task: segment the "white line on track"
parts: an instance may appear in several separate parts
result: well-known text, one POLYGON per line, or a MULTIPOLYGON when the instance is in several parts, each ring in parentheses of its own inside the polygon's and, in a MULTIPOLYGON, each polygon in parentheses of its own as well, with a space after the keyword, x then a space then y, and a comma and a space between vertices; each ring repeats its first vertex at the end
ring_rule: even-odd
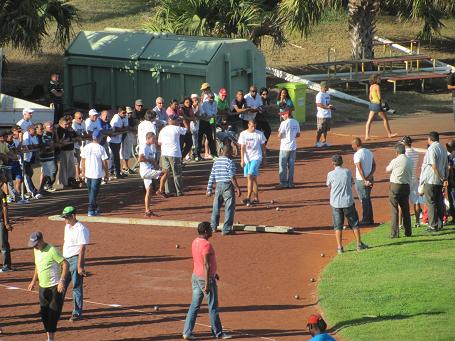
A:
MULTIPOLYGON (((186 320, 166 315, 161 314, 157 314, 138 309, 128 308, 124 307, 119 304, 107 304, 88 300, 84 300, 84 302, 95 305, 104 306, 130 311, 150 316, 162 317, 173 320, 183 322, 186 320)), ((243 332, 237 331, 233 329, 224 328, 225 330, 237 335, 241 336, 256 337, 263 340, 275 341, 275 339, 256 335, 243 332)), ((32 293, 39 293, 35 290, 29 292, 27 289, 6 285, 0 284, 0 286, 8 290, 18 290, 32 293)), ((202 326, 210 329, 212 326, 200 323, 196 323, 196 325, 202 326)), ((68 300, 72 300, 72 297, 64 297, 68 300)))

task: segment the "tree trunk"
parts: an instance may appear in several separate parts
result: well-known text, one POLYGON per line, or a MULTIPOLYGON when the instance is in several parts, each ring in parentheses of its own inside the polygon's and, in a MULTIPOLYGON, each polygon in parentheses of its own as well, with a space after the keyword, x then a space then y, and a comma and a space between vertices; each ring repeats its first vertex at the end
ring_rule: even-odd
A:
POLYGON ((349 18, 348 22, 349 26, 349 31, 352 47, 352 59, 359 59, 364 58, 369 59, 374 58, 373 43, 373 39, 375 34, 376 28, 377 13, 379 9, 380 0, 349 0, 348 9, 349 7, 349 18))

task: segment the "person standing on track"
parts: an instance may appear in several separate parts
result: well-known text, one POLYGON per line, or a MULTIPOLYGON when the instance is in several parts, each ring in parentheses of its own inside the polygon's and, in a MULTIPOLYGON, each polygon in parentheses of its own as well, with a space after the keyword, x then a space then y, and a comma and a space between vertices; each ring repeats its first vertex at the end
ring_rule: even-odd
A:
POLYGON ((300 127, 298 121, 292 118, 292 116, 288 110, 280 113, 284 120, 281 123, 278 132, 278 136, 280 140, 279 167, 280 189, 285 188, 294 188, 294 183, 293 179, 294 173, 294 166, 296 158, 296 148, 297 150, 296 140, 300 135, 300 127))
POLYGON ((365 137, 365 141, 370 140, 370 135, 371 125, 374 119, 377 114, 383 119, 384 127, 388 134, 388 137, 391 138, 397 136, 397 133, 392 133, 387 115, 383 110, 381 104, 382 99, 381 95, 380 84, 381 79, 379 74, 374 74, 370 77, 370 81, 369 100, 370 101, 369 108, 369 116, 366 125, 365 137))
POLYGON ((399 238, 399 207, 400 207, 403 220, 403 224, 406 237, 412 236, 411 219, 409 209, 409 205, 410 185, 412 181, 413 164, 412 160, 405 155, 405 147, 402 143, 398 143, 395 147, 396 154, 396 158, 393 159, 386 168, 386 172, 391 174, 390 177, 390 182, 389 199, 391 210, 391 238, 399 238))
POLYGON ((259 168, 262 162, 265 167, 266 165, 266 147, 265 145, 266 139, 264 135, 261 131, 256 130, 256 124, 254 120, 250 120, 248 123, 248 129, 241 132, 238 141, 241 147, 241 166, 244 170, 244 176, 247 177, 247 198, 242 201, 248 206, 254 204, 259 203, 258 187, 257 178, 259 174, 259 168))
POLYGON ((5 176, 3 172, 0 175, 0 192, 2 208, 0 215, 0 242, 2 258, 3 258, 2 267, 0 270, 0 273, 12 271, 11 253, 9 241, 9 232, 13 231, 13 227, 10 222, 9 217, 7 197, 7 192, 4 191, 7 190, 7 181, 5 176))
POLYGON ((224 333, 219 315, 218 298, 218 290, 216 281, 220 279, 217 273, 217 265, 214 248, 208 240, 212 235, 212 229, 209 222, 201 222, 198 226, 198 237, 192 243, 192 254, 194 267, 192 277, 192 301, 187 314, 184 326, 183 335, 183 339, 188 340, 194 340, 193 331, 201 304, 204 296, 207 298, 208 309, 210 318, 212 334, 218 339, 232 339, 231 335, 224 333))
POLYGON ((332 215, 337 245, 337 253, 341 255, 344 251, 342 244, 342 233, 345 216, 347 218, 349 226, 353 231, 356 239, 358 252, 369 247, 361 241, 361 237, 359 227, 358 215, 355 206, 352 191, 352 186, 353 180, 351 171, 349 169, 342 167, 343 163, 341 155, 332 155, 332 162, 335 169, 328 173, 326 183, 330 190, 330 204, 332 208, 332 215))
POLYGON ((235 194, 241 197, 241 191, 236 178, 236 169, 234 161, 231 159, 232 155, 232 146, 226 143, 223 147, 223 155, 218 158, 213 164, 207 187, 207 196, 210 197, 212 193, 214 181, 216 184, 216 188, 213 203, 211 222, 212 231, 216 232, 219 223, 220 215, 220 209, 223 202, 225 207, 224 223, 222 231, 222 235, 235 234, 233 226, 235 211, 235 194))
POLYGON ((374 179, 373 175, 376 169, 376 165, 373 154, 371 151, 363 147, 361 139, 357 137, 352 142, 352 147, 355 152, 354 157, 354 163, 356 167, 356 178, 355 185, 358 196, 362 206, 362 219, 360 223, 362 225, 367 225, 374 224, 373 209, 371 198, 371 192, 373 187, 374 179))
POLYGON ((69 270, 68 275, 66 278, 65 288, 68 288, 70 281, 73 285, 73 308, 72 315, 69 320, 72 322, 78 321, 82 318, 83 300, 83 279, 86 275, 85 268, 85 258, 87 247, 89 243, 90 235, 88 228, 77 220, 76 215, 76 208, 69 206, 64 208, 61 217, 65 219, 65 223, 63 251, 63 255, 68 263, 69 265, 69 270))
POLYGON ((329 88, 326 82, 322 81, 320 84, 320 92, 316 95, 317 119, 317 129, 316 142, 315 147, 319 147, 330 146, 327 142, 327 134, 331 127, 332 114, 331 111, 335 109, 330 103, 330 96, 327 92, 329 88), (321 137, 324 139, 321 141, 321 137))
POLYGON ((65 280, 68 275, 69 268, 69 264, 56 248, 52 245, 45 242, 41 232, 33 232, 30 236, 28 246, 34 248, 35 268, 33 277, 28 287, 28 291, 32 291, 38 281, 39 285, 39 291, 40 311, 41 319, 48 337, 47 341, 54 341, 57 328, 57 324, 60 317, 64 301, 65 284, 65 280))

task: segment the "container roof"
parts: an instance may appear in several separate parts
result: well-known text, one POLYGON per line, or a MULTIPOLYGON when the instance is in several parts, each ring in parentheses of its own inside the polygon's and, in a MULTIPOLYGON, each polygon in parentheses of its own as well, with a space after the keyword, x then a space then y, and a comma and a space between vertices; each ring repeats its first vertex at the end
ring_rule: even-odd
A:
POLYGON ((84 56, 104 58, 110 58, 130 60, 135 60, 139 59, 153 61, 181 63, 209 64, 213 57, 223 44, 244 43, 248 40, 240 39, 223 39, 208 37, 200 37, 182 36, 141 31, 131 31, 113 30, 111 31, 81 31, 67 49, 67 55, 71 56, 84 56))

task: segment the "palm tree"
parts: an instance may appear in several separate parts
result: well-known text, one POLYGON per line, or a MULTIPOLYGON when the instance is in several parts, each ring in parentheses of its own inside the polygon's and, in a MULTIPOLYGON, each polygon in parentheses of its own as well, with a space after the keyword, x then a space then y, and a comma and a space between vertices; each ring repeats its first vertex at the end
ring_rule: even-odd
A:
POLYGON ((77 11, 75 7, 63 0, 2 0, 0 3, 0 46, 10 45, 14 48, 19 48, 25 51, 38 51, 41 47, 43 37, 49 35, 49 31, 51 23, 56 23, 55 36, 55 43, 64 46, 69 42, 72 32, 72 24, 77 18, 77 11))
POLYGON ((380 2, 379 0, 350 0, 348 4, 349 15, 348 18, 349 31, 352 47, 352 59, 368 58, 367 59, 373 58, 373 40, 376 29, 376 20, 380 2))

